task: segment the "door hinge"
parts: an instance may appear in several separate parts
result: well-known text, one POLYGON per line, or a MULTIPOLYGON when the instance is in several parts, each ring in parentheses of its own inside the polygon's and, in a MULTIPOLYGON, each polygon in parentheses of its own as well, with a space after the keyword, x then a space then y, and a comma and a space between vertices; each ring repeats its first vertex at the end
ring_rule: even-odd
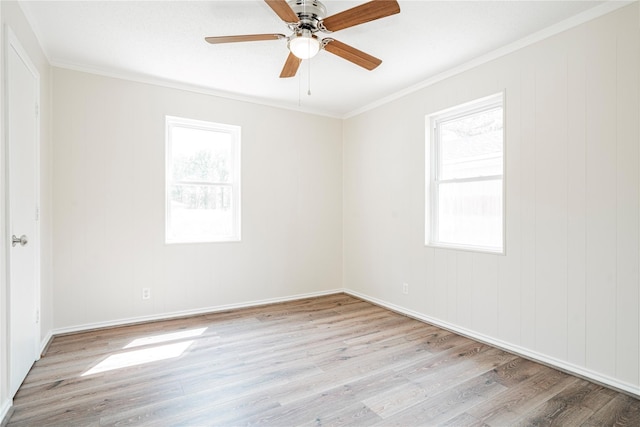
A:
POLYGON ((38 205, 35 209, 35 221, 39 221, 40 217, 40 211, 38 205))
POLYGON ((38 310, 36 310, 36 323, 39 323, 40 321, 40 311, 38 310))

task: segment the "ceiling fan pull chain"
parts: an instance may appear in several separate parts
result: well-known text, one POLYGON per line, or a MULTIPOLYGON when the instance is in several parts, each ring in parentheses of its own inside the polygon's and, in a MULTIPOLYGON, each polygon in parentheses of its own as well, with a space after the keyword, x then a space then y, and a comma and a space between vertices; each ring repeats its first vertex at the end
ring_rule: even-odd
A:
POLYGON ((311 59, 308 60, 308 90, 307 95, 310 96, 311 96, 311 59))
POLYGON ((298 107, 302 106, 301 105, 301 100, 302 82, 302 74, 300 74, 298 80, 298 107))

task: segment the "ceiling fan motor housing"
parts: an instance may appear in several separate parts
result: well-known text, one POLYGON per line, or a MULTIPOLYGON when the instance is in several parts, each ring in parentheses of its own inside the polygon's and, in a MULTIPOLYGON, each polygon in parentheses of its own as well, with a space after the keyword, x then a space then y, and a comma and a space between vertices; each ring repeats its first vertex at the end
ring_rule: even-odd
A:
POLYGON ((318 22, 324 19, 327 13, 326 8, 320 1, 314 0, 290 0, 288 3, 293 11, 294 11, 299 18, 300 21, 298 25, 298 29, 308 29, 314 32, 318 31, 318 22))

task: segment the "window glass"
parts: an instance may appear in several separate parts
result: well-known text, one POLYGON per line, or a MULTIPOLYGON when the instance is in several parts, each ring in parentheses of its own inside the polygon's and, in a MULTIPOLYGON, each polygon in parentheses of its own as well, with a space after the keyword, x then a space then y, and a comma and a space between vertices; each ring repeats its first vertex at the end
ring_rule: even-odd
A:
POLYGON ((439 241, 457 245, 467 245, 477 247, 500 248, 502 244, 502 181, 497 179, 488 181, 475 181, 456 183, 444 183, 439 187, 438 212, 439 223, 438 232, 439 241))
POLYGON ((173 117, 167 117, 167 199, 166 242, 172 243, 234 241, 240 240, 240 127, 173 117))
POLYGON ((489 110, 456 118, 440 124, 440 179, 451 179, 484 176, 501 175, 503 167, 502 162, 503 143, 502 108, 494 108, 489 110))
POLYGON ((179 126, 174 126, 172 138, 176 142, 172 147, 172 153, 173 167, 172 171, 174 180, 201 182, 207 181, 218 182, 230 182, 230 164, 233 139, 231 134, 223 132, 217 132, 210 130, 196 129, 179 126))
POLYGON ((171 189, 171 234, 175 240, 188 241, 203 241, 205 236, 210 236, 211 241, 215 241, 217 237, 231 236, 233 232, 233 212, 231 200, 231 187, 188 185, 173 185, 171 189))

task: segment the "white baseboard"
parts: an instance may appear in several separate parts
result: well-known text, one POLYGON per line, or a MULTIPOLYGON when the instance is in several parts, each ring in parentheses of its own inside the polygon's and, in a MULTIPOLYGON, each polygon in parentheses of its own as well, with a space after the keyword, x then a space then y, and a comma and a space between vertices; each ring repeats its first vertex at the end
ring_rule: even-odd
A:
POLYGON ((9 419, 5 419, 9 413, 12 407, 13 402, 12 399, 7 399, 0 404, 0 425, 4 425, 7 420, 9 419))
POLYGON ((38 360, 44 353, 49 344, 53 337, 53 335, 52 330, 48 331, 44 339, 41 341, 39 350, 38 355, 38 360))
POLYGON ((426 315, 349 289, 344 289, 343 292, 353 296, 396 312, 459 334, 464 336, 496 347, 566 372, 583 378, 618 390, 640 398, 640 386, 624 382, 608 376, 568 362, 489 336, 426 315))
MULTIPOLYGON (((343 288, 325 291, 308 293, 289 296, 265 299, 233 304, 207 307, 196 309, 171 312, 113 320, 114 321, 99 322, 54 329, 47 335, 48 337, 105 328, 121 326, 154 321, 164 320, 225 311, 239 309, 292 301, 303 299, 329 295, 339 293, 344 293, 343 288)), ((42 342, 42 350, 45 349, 48 339, 42 342)))

